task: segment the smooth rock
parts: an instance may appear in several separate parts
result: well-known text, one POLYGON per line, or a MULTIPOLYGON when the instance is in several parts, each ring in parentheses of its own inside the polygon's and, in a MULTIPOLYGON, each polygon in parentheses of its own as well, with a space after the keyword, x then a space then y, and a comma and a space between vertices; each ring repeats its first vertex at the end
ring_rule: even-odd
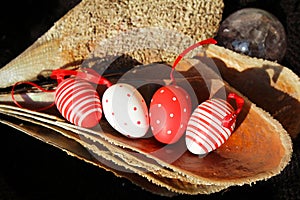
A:
POLYGON ((226 18, 221 24, 216 38, 219 44, 220 45, 232 50, 252 57, 263 58, 269 60, 276 61, 280 62, 285 55, 286 50, 287 46, 286 35, 284 28, 280 21, 273 15, 265 10, 254 8, 244 8, 233 13, 226 18))

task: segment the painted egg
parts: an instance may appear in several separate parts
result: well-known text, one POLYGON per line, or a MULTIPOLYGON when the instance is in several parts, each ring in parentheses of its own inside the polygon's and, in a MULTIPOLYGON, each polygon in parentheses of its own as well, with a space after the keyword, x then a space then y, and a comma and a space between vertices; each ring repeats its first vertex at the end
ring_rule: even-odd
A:
POLYGON ((102 98, 104 114, 109 124, 116 130, 120 133, 128 137, 133 138, 140 138, 145 135, 149 128, 149 122, 148 109, 144 99, 137 89, 130 85, 125 83, 119 83, 109 87, 104 93, 102 98))
POLYGON ((155 138, 160 142, 167 144, 171 144, 177 142, 181 138, 185 131, 191 112, 191 102, 190 97, 186 91, 182 88, 178 86, 172 85, 162 87, 156 91, 152 98, 150 105, 150 124, 152 132, 155 138))
POLYGON ((89 128, 93 127, 97 125, 101 119, 102 115, 102 108, 99 96, 94 87, 89 83, 85 81, 80 79, 75 79, 69 78, 64 80, 59 84, 55 93, 55 103, 58 109, 64 118, 65 118, 70 122, 78 126, 89 128))
POLYGON ((228 139, 231 134, 233 130, 235 125, 235 120, 228 128, 223 125, 223 119, 234 112, 233 107, 225 100, 216 98, 208 100, 202 103, 196 108, 192 114, 187 127, 185 139, 186 143, 188 149, 191 153, 201 155, 206 154, 218 148, 228 139))

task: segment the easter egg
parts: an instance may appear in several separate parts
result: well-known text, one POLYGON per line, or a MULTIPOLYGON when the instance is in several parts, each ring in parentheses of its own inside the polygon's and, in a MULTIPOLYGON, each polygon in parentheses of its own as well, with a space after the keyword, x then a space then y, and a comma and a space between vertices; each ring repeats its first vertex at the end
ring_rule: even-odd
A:
POLYGON ((137 89, 130 85, 125 83, 119 83, 111 86, 105 91, 102 98, 103 106, 103 111, 106 118, 109 124, 116 130, 120 133, 128 137, 133 138, 140 138, 145 135, 149 128, 149 122, 148 109, 143 96, 139 93, 137 89))
POLYGON ((99 96, 94 87, 89 83, 81 79, 75 79, 69 78, 64 80, 59 84, 55 93, 55 103, 58 109, 64 118, 65 118, 70 122, 78 126, 89 128, 93 127, 97 125, 101 119, 102 115, 102 108, 99 96))
POLYGON ((216 98, 205 101, 199 105, 193 112, 188 122, 185 139, 187 147, 190 152, 194 154, 201 155, 206 154, 216 149, 222 145, 228 139, 231 134, 233 130, 235 125, 235 121, 228 127, 224 126, 223 119, 234 112, 233 108, 226 100, 216 98))
POLYGON ((191 102, 190 97, 186 91, 182 88, 178 86, 174 85, 171 85, 162 87, 155 92, 152 98, 150 105, 149 113, 150 117, 150 124, 152 132, 154 136, 159 142, 167 144, 171 144, 177 142, 181 138, 185 131, 191 112, 191 102))

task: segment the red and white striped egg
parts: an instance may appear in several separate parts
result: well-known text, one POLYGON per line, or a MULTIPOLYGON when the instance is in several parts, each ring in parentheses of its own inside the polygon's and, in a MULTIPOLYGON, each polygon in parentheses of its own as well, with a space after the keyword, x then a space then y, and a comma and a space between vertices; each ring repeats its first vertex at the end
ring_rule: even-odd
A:
POLYGON ((190 97, 186 91, 182 88, 178 86, 174 85, 171 85, 162 87, 156 91, 152 98, 150 105, 149 113, 150 117, 150 124, 152 132, 154 136, 159 142, 167 144, 171 144, 177 142, 181 138, 185 131, 191 112, 191 102, 190 97))
POLYGON ((208 153, 218 148, 227 141, 229 137, 233 131, 235 124, 235 120, 229 128, 224 127, 222 124, 223 119, 228 115, 234 112, 233 107, 226 101, 222 99, 215 98, 203 102, 196 108, 192 114, 187 126, 186 134, 185 138, 187 147, 191 153, 199 155, 203 155, 208 153))
POLYGON ((91 84, 84 80, 80 79, 67 78, 60 83, 57 88, 55 94, 55 103, 57 108, 65 119, 74 124, 81 127, 90 128, 96 126, 102 118, 102 108, 99 95, 96 90, 91 84))
POLYGON ((149 128, 149 122, 148 109, 145 101, 143 97, 136 88, 128 84, 124 83, 119 83, 111 86, 104 92, 102 99, 103 107, 103 111, 106 118, 109 124, 116 130, 120 133, 130 138, 140 138, 144 136, 147 132, 149 128))

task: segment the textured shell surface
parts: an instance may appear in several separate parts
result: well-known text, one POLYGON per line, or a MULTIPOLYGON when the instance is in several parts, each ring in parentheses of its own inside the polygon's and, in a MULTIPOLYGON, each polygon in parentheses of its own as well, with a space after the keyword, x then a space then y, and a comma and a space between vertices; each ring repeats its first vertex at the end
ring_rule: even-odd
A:
MULTIPOLYGON (((141 1, 137 0, 131 1, 83 0, 58 21, 42 36, 26 50, 5 66, 0 69, 0 88, 8 87, 16 82, 34 80, 44 71, 70 66, 68 67, 78 68, 83 61, 88 58, 95 55, 93 53, 101 41, 132 29, 133 28, 158 27, 175 31, 181 34, 187 35, 195 40, 200 40, 215 36, 217 31, 222 17, 223 5, 223 1, 219 0, 215 1, 207 0, 174 0, 166 1, 162 0, 156 1, 141 1)), ((143 63, 146 60, 151 63, 151 55, 157 59, 162 61, 166 58, 160 50, 155 49, 145 52, 146 51, 131 52, 133 57, 143 63)), ((161 47, 168 48, 168 46, 179 48, 176 46, 182 42, 170 37, 164 40, 159 42, 161 47)), ((123 42, 118 45, 122 49, 126 49, 127 42, 123 42)), ((178 54, 183 49, 178 49, 178 54)), ((137 40, 142 42, 142 38, 137 40)))
POLYGON ((19 81, 34 80, 40 75, 44 73, 47 74, 49 70, 61 67, 66 63, 66 57, 62 56, 60 49, 60 45, 58 40, 51 40, 51 41, 39 43, 39 42, 35 45, 29 48, 16 58, 11 61, 7 65, 0 69, 0 79, 2 80, 0 83, 0 88, 4 88, 10 86, 19 81))

